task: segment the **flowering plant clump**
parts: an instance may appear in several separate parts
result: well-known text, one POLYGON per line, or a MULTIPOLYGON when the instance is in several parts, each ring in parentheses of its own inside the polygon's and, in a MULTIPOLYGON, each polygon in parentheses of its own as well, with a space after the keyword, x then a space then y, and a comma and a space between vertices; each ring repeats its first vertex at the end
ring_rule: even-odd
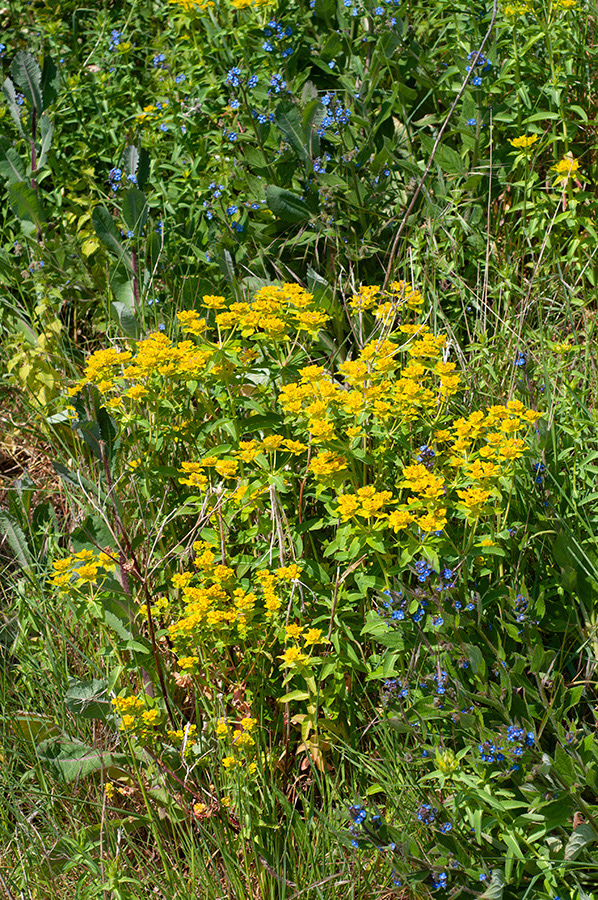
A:
MULTIPOLYGON (((56 560, 53 582, 81 616, 86 595, 90 613, 111 625, 101 605, 127 587, 145 667, 158 688, 125 690, 113 702, 120 731, 170 771, 175 757, 192 766, 197 787, 215 779, 225 798, 202 810, 235 809, 252 802, 247 778, 273 777, 277 766, 290 771, 296 758, 324 772, 336 753, 331 735, 348 740, 347 718, 357 695, 367 697, 382 719, 401 717, 409 731, 423 727, 435 750, 422 758, 425 777, 455 784, 474 778, 513 778, 536 744, 531 720, 519 725, 497 716, 491 737, 485 720, 477 722, 470 698, 480 692, 490 700, 506 666, 505 640, 517 644, 542 610, 525 589, 526 570, 511 561, 520 511, 516 485, 523 472, 541 414, 514 397, 473 410, 465 407, 463 369, 451 355, 451 341, 428 325, 424 297, 412 284, 402 281, 358 288, 345 305, 356 342, 343 355, 324 352, 320 336, 329 316, 310 292, 295 284, 265 284, 246 300, 204 294, 200 305, 177 313, 179 336, 158 332, 91 354, 81 381, 71 389, 70 417, 77 429, 92 409, 124 451, 123 463, 153 506, 165 475, 170 485, 157 509, 157 540, 177 548, 152 565, 158 579, 125 533, 127 496, 119 498, 118 547, 56 560), (514 566, 519 589, 512 594, 497 576, 514 566), (218 772, 205 773, 206 746, 220 759, 218 772), (200 735, 196 711, 200 703, 211 728, 200 735), (482 639, 493 647, 488 663, 477 648, 482 639), (181 543, 177 524, 187 521, 187 538, 181 543), (505 619, 504 628, 492 628, 497 614, 505 619), (121 559, 132 557, 124 574, 121 559), (276 740, 286 734, 282 753, 276 740), (422 641, 429 650, 420 661, 422 641)), ((424 830, 415 843, 420 847, 431 829, 453 841, 456 795, 433 791, 412 812, 424 830)), ((398 847, 385 826, 383 843, 373 824, 365 845, 355 833, 352 846, 398 847)), ((452 861, 437 850, 429 857, 430 877, 436 884, 452 861)))

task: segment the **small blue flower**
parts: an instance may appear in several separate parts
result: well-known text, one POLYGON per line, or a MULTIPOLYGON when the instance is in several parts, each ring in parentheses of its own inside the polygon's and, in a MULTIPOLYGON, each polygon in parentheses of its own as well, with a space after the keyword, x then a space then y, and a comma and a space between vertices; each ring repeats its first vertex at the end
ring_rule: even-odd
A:
POLYGON ((168 125, 164 123, 161 123, 159 127, 162 132, 167 132, 168 130, 168 125))
POLYGON ((331 60, 330 62, 329 60, 328 66, 330 69, 334 69, 336 64, 337 63, 333 60, 331 60))
POLYGON ((377 7, 375 8, 374 9, 374 15, 381 16, 384 14, 384 9, 381 7, 377 7))
POLYGON ((237 205, 232 205, 227 208, 226 213, 227 211, 227 215, 231 216, 239 212, 237 205))
POLYGON ((449 822, 444 822, 440 827, 440 831, 445 834, 449 833, 452 829, 452 824, 449 822))
POLYGON ((472 117, 467 119, 467 125, 473 127, 477 126, 477 122, 475 118, 472 117))
POLYGON ((230 132, 228 135, 228 140, 232 142, 236 141, 238 136, 236 132, 230 132))
POLYGON ((175 83, 178 84, 183 83, 186 79, 186 75, 184 74, 180 74, 175 77, 175 83))
POLYGON ((480 87, 482 84, 482 78, 479 76, 475 76, 472 80, 472 84, 476 87, 480 87))
POLYGON ((131 173, 127 175, 127 177, 128 181, 135 185, 137 184, 137 178, 135 174, 131 173))
POLYGON ((240 105, 240 101, 237 99, 231 99, 229 102, 229 106, 231 110, 235 110, 239 109, 240 105))
POLYGON ((273 52, 274 47, 273 49, 272 43, 268 40, 263 43, 262 48, 265 52, 273 52))
POLYGON ((257 86, 259 78, 255 75, 251 75, 247 82, 247 87, 248 89, 252 89, 257 86))

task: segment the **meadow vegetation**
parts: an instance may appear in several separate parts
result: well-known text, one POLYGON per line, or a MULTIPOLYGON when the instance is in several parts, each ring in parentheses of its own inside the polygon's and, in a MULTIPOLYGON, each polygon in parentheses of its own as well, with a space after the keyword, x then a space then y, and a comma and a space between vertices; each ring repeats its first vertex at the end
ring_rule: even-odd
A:
POLYGON ((13 0, 1 10, 3 94, 0 110, 0 302, 2 433, 0 441, 0 761, 0 891, 10 900, 51 898, 257 900, 478 897, 482 900, 595 900, 598 896, 598 690, 598 425, 595 338, 597 297, 597 4, 575 0, 463 3, 458 0, 265 0, 87 0, 13 0))

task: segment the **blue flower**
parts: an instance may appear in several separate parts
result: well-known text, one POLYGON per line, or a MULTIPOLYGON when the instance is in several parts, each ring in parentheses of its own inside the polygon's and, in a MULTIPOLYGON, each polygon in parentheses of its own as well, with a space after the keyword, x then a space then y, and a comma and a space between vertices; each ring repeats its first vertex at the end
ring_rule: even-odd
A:
POLYGON ((436 807, 432 808, 430 804, 423 803, 420 807, 417 812, 417 819, 427 825, 432 824, 435 820, 438 811, 436 807))
POLYGON ((449 833, 452 829, 452 824, 449 822, 444 822, 440 827, 440 831, 444 834, 445 834, 449 833))
POLYGON ((270 41, 265 41, 262 46, 262 49, 267 52, 273 52, 273 47, 270 41))
POLYGON ((168 125, 164 124, 166 123, 161 123, 159 127, 162 132, 167 132, 168 130, 168 125))
POLYGON ((235 132, 230 132, 228 135, 228 140, 230 140, 232 142, 236 141, 238 137, 237 133, 235 132))
POLYGON ((482 85, 482 78, 479 76, 475 76, 472 80, 472 82, 473 86, 478 87, 482 85))
POLYGON ((236 205, 232 205, 227 208, 226 213, 227 211, 227 215, 231 216, 235 214, 239 211, 238 207, 236 205))
POLYGON ((374 15, 380 16, 384 14, 384 9, 381 7, 377 7, 375 8, 374 9, 374 15))
POLYGON ((175 77, 175 84, 179 84, 185 81, 186 79, 186 75, 184 74, 180 74, 175 77))
POLYGON ((475 118, 472 117, 467 119, 467 125, 473 127, 477 126, 477 122, 475 118))
POLYGON ((241 77, 241 71, 239 67, 235 65, 227 74, 226 81, 234 87, 238 87, 241 82, 240 75, 241 77))
POLYGON ((239 109, 240 105, 240 101, 237 99, 231 99, 229 102, 229 106, 231 110, 235 110, 239 109))
POLYGON ((133 184, 137 184, 137 178, 135 174, 131 173, 127 175, 128 182, 129 181, 133 184))
POLYGON ((330 69, 334 69, 336 64, 337 63, 333 60, 331 60, 330 62, 329 60, 328 66, 330 69))
POLYGON ((252 89, 257 86, 259 78, 255 75, 251 75, 247 82, 247 87, 248 89, 252 89))

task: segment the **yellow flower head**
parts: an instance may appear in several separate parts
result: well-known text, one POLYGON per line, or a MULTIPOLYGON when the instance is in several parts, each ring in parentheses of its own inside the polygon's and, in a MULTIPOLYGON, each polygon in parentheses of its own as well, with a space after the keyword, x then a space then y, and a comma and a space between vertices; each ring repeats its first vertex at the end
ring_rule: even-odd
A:
POLYGON ((575 176, 579 169, 579 161, 570 154, 564 157, 552 168, 556 173, 556 181, 566 186, 569 178, 575 176))
POLYGON ((532 147, 534 143, 538 140, 538 134, 532 134, 528 135, 521 136, 509 141, 510 144, 516 149, 520 149, 526 151, 532 147))

